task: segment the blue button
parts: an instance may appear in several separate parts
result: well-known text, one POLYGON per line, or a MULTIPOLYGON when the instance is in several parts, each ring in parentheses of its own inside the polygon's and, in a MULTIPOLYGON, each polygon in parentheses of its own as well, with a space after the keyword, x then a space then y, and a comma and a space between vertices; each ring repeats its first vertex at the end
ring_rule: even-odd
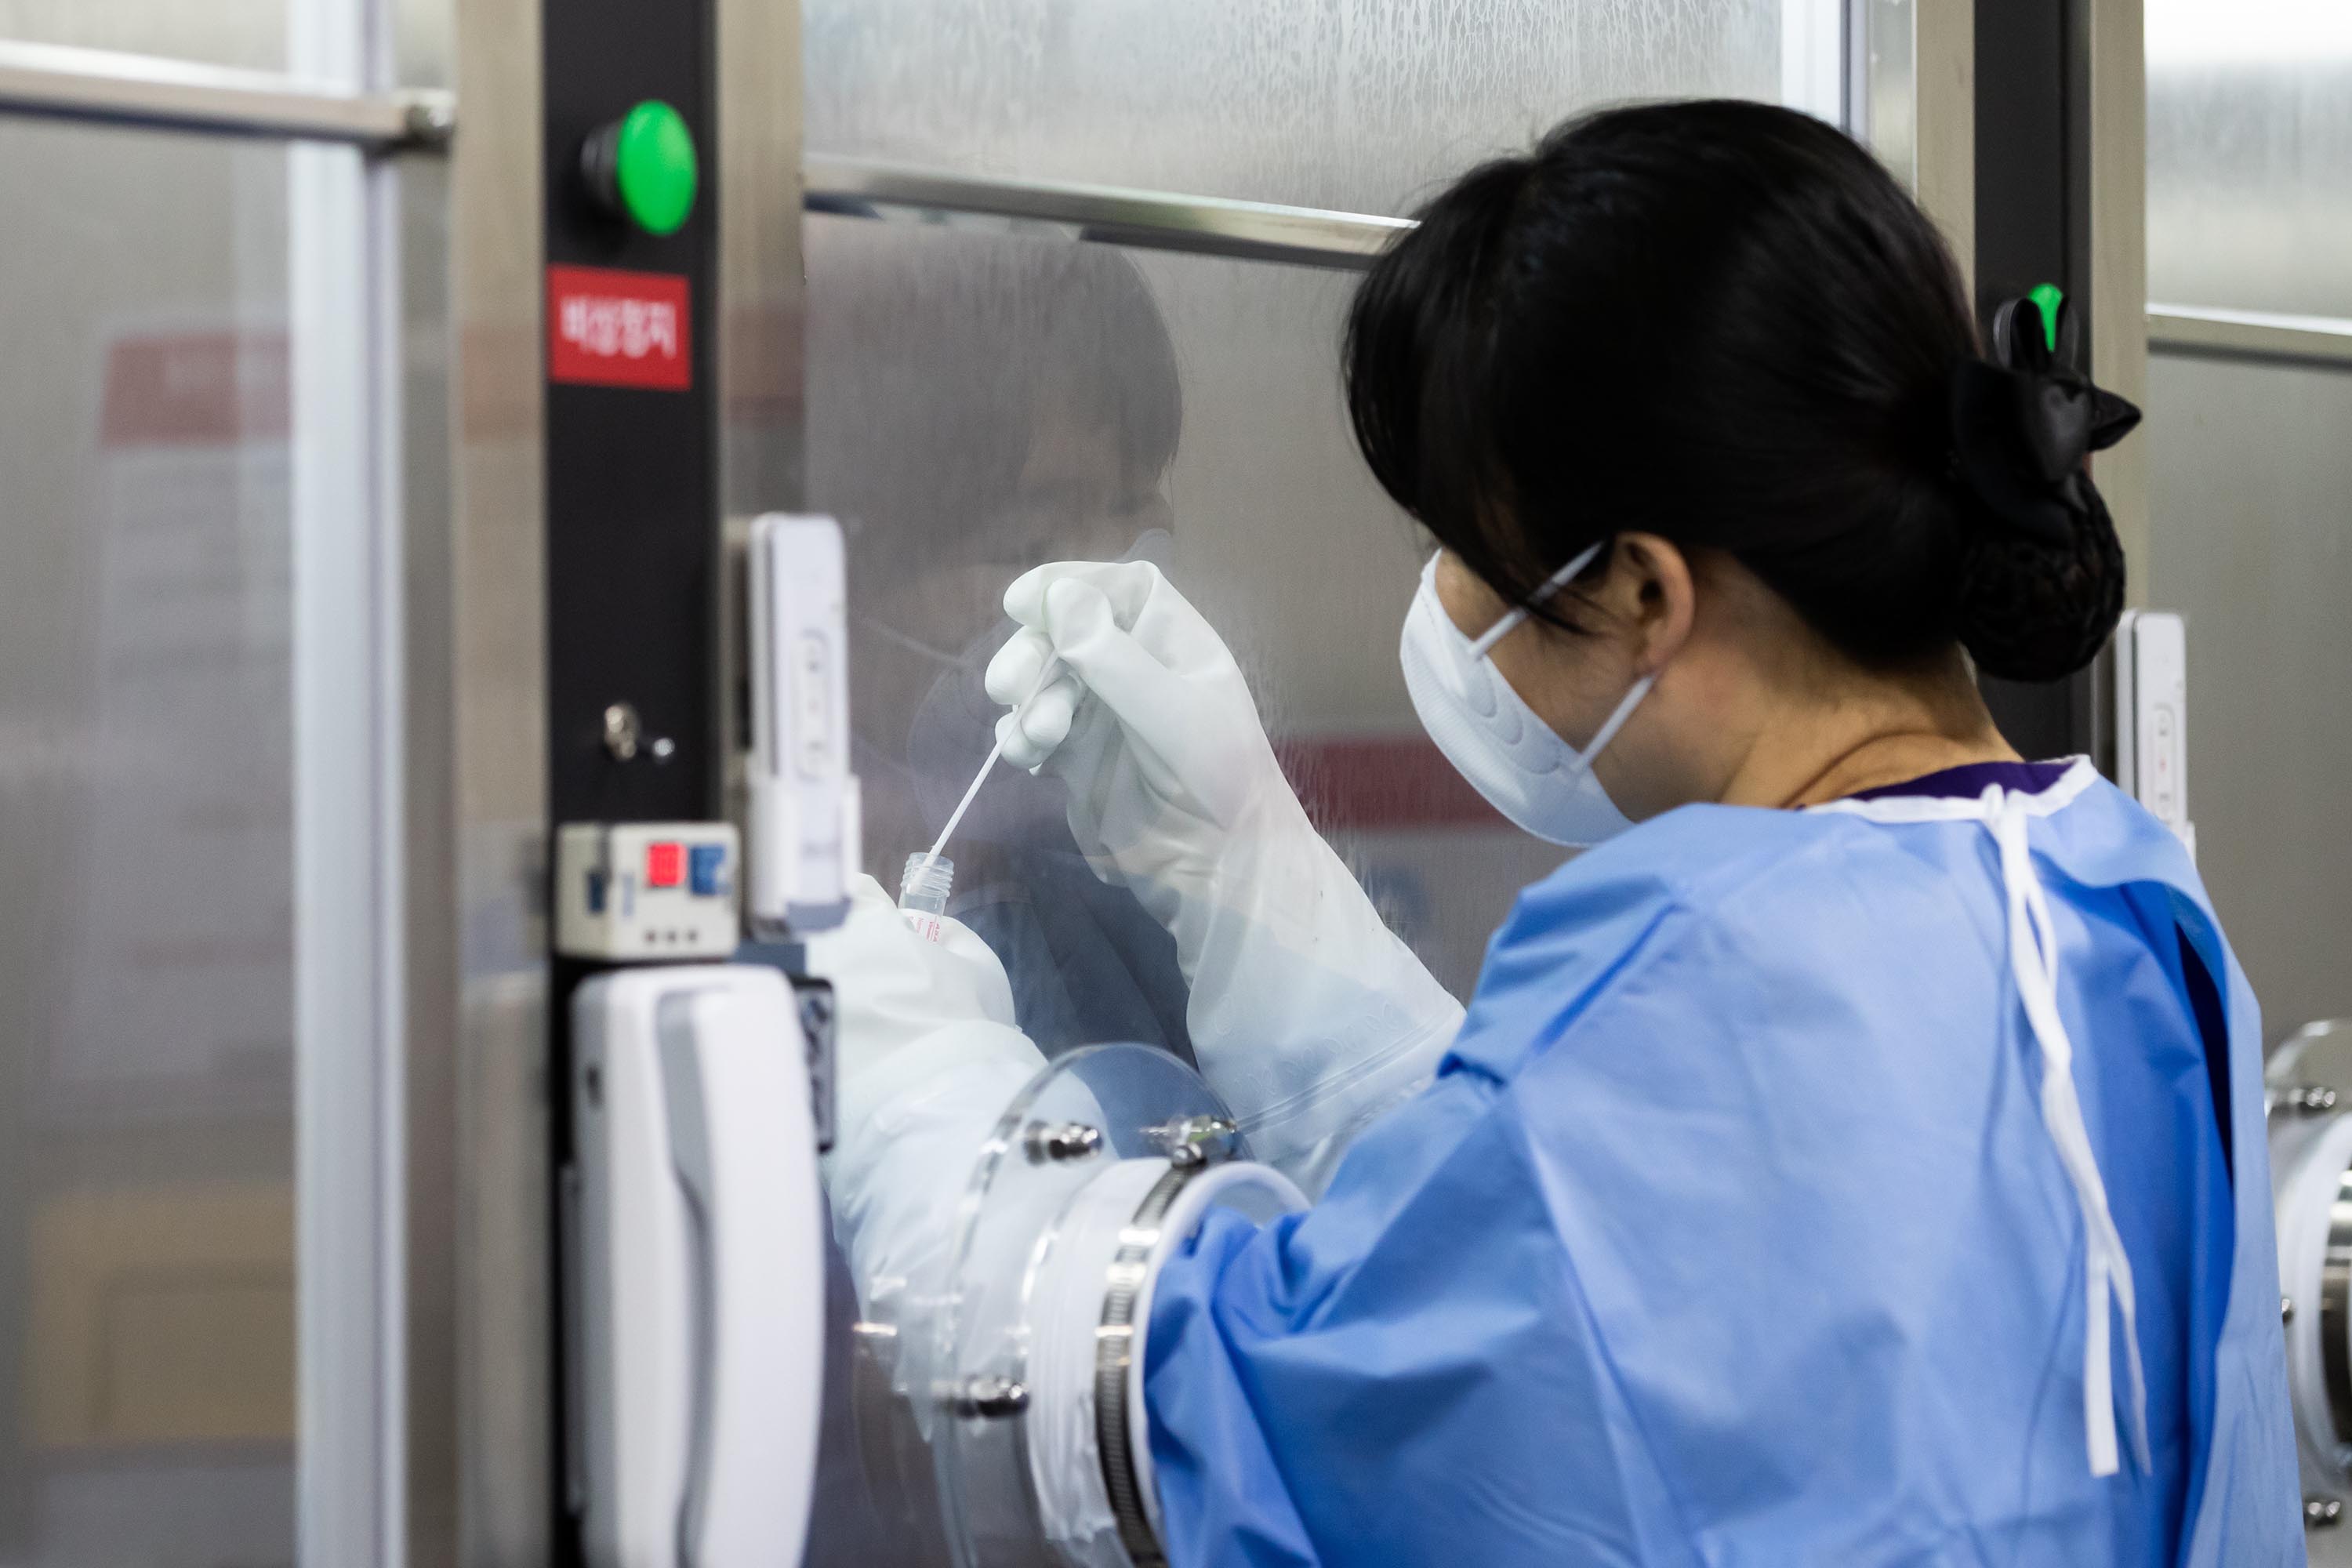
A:
POLYGON ((689 848, 689 880, 692 893, 698 896, 720 896, 729 891, 726 875, 728 853, 724 844, 696 844, 689 848))

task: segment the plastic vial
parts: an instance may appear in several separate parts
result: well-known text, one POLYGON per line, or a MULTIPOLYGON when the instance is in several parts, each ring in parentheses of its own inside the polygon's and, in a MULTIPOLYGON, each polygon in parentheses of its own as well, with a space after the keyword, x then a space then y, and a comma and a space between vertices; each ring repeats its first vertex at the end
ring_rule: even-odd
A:
POLYGON ((908 855, 903 872, 898 907, 915 931, 930 942, 940 942, 944 932, 940 921, 945 914, 953 878, 953 861, 943 856, 935 858, 920 851, 908 855))

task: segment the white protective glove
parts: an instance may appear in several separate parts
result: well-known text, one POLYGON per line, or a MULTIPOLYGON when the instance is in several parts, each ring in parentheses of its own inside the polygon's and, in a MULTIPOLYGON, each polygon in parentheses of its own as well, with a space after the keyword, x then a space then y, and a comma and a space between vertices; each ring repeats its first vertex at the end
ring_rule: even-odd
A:
POLYGON ((841 928, 812 937, 805 948, 809 970, 833 982, 835 996, 836 1142, 823 1165, 837 1236, 850 1261, 861 1304, 869 1314, 896 1321, 907 1306, 938 1300, 958 1204, 983 1141, 1011 1100, 1044 1065, 1043 1056, 1016 1027, 1010 983, 992 949, 959 921, 940 917, 939 942, 918 934, 875 879, 862 875, 853 882, 850 915, 841 928))
POLYGON ((1097 877, 1128 889, 1176 938, 1181 968, 1192 987, 1187 1025, 1202 1074, 1238 1115, 1256 1153, 1316 1194, 1360 1125, 1423 1086, 1459 1027, 1463 1010, 1388 928, 1338 857, 1315 831, 1278 765, 1238 665, 1218 635, 1150 562, 1050 563, 1025 574, 1006 591, 1005 610, 1023 628, 991 661, 985 685, 992 699, 1015 707, 997 726, 1008 761, 1058 774, 1067 784, 1069 826, 1097 877), (1024 704, 1053 657, 1064 668, 1024 704))

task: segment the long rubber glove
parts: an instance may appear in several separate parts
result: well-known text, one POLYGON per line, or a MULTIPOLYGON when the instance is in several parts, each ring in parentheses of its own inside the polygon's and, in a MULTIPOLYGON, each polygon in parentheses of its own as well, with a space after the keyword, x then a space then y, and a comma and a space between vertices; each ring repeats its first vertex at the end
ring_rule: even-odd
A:
POLYGON ((1043 1056, 1014 1025, 1013 1002, 1005 972, 987 944, 955 920, 941 918, 939 943, 917 934, 875 879, 860 876, 853 885, 851 912, 842 927, 809 940, 808 968, 833 982, 835 994, 836 1137, 823 1171, 837 1236, 847 1255, 865 1311, 879 1321, 908 1322, 940 1297, 956 1209, 982 1142, 1008 1103, 1044 1065, 1043 1056))
POLYGON ((996 701, 1021 704, 1053 658, 1063 666, 1044 689, 999 721, 1007 761, 1059 774, 1068 786, 1071 831, 1098 878, 1128 888, 1173 935, 1191 991, 1187 1022, 1202 1072, 1241 1118, 1256 1154, 1317 1194, 1354 1132, 1379 1112, 1420 1090, 1458 1029, 1463 1009, 1386 926, 1339 858, 1314 830, 1278 765, 1236 661, 1214 630, 1150 562, 1050 563, 1025 574, 1005 594, 1006 612, 1024 627, 992 660, 985 687, 996 701))

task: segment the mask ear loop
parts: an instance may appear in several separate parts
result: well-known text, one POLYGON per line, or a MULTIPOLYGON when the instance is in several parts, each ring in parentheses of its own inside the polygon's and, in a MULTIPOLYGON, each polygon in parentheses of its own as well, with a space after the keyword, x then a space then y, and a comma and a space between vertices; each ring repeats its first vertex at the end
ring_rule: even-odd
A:
POLYGON ((1642 676, 1627 692, 1585 748, 1579 754, 1579 761, 1589 770, 1593 761, 1615 736, 1653 687, 1657 678, 1654 674, 1642 676))
POLYGON ((1474 660, 1484 660, 1493 646, 1531 616, 1533 605, 1548 598, 1570 581, 1596 558, 1609 542, 1605 537, 1579 553, 1545 581, 1527 601, 1511 608, 1496 623, 1471 643, 1470 655, 1474 660))

